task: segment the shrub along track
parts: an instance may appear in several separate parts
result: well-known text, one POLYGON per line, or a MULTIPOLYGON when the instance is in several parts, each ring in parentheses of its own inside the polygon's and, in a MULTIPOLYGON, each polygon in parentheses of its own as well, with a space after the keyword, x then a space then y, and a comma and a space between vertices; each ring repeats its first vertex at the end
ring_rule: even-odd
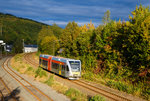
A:
POLYGON ((9 58, 3 63, 2 67, 6 72, 20 84, 22 85, 24 89, 25 89, 39 101, 44 101, 42 100, 47 101, 54 101, 52 99, 45 94, 40 90, 33 85, 29 82, 19 75, 14 71, 10 68, 9 64, 10 58, 9 58))
MULTIPOLYGON (((137 101, 141 100, 139 101, 143 100, 136 97, 130 95, 130 97, 128 94, 117 91, 115 91, 110 88, 106 88, 103 86, 90 83, 86 82, 82 80, 70 80, 63 78, 59 76, 54 76, 60 79, 59 82, 63 80, 67 82, 73 83, 74 85, 79 86, 79 87, 84 89, 89 92, 88 95, 92 96, 96 94, 99 94, 104 96, 108 99, 110 100, 121 101, 134 101, 132 100, 137 101)), ((37 68, 39 66, 37 61, 34 60, 32 54, 34 53, 29 53, 24 55, 24 60, 25 58, 26 62, 32 65, 37 68)))

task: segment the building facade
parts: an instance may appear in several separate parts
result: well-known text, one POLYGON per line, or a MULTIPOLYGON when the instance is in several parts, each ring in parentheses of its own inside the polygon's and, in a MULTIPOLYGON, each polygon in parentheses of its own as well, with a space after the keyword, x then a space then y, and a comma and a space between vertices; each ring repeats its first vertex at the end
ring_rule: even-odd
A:
POLYGON ((36 45, 24 45, 24 51, 25 53, 36 52, 38 51, 38 46, 36 45))

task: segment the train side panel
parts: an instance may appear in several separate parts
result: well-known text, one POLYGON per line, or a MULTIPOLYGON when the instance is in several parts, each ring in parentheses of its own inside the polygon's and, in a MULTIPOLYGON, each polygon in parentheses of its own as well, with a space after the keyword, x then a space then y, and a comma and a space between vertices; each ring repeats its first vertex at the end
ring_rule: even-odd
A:
POLYGON ((51 67, 52 57, 49 57, 48 62, 48 70, 51 71, 52 65, 51 67))
POLYGON ((48 67, 48 59, 41 57, 40 58, 40 67, 44 67, 42 68, 47 69, 48 67))
POLYGON ((48 55, 40 55, 40 60, 39 62, 40 66, 50 71, 62 76, 67 78, 70 79, 76 79, 80 77, 81 75, 81 64, 80 60, 69 59, 65 58, 56 57, 48 55), (80 67, 80 69, 78 68, 80 67), (80 66, 79 65, 80 63, 80 66))

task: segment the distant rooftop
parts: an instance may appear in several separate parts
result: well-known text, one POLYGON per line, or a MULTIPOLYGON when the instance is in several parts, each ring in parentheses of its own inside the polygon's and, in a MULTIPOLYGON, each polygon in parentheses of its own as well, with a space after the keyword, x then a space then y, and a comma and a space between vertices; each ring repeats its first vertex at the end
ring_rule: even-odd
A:
POLYGON ((24 45, 24 47, 30 47, 37 48, 39 46, 37 45, 24 45))

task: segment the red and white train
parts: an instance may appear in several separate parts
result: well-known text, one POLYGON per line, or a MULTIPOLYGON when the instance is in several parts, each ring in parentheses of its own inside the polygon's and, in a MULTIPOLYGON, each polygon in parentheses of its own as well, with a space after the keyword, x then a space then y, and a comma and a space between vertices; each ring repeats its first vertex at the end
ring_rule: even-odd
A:
POLYGON ((79 60, 71 59, 67 58, 63 58, 49 55, 43 55, 41 54, 39 58, 39 63, 40 67, 41 67, 48 70, 49 71, 56 73, 56 74, 60 75, 69 79, 77 79, 81 77, 81 61, 79 60))

